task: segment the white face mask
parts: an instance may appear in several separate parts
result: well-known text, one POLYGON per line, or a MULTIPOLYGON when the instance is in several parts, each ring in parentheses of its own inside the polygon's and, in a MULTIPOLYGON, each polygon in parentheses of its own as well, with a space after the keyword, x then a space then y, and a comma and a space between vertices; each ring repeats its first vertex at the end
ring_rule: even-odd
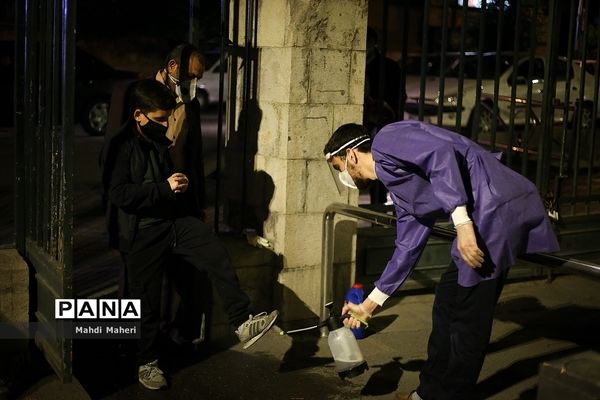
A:
POLYGON ((168 74, 169 78, 175 85, 175 93, 184 103, 188 103, 192 101, 196 97, 197 77, 189 80, 180 80, 168 74))
POLYGON ((347 167, 348 161, 348 157, 346 156, 345 166, 345 170, 341 172, 339 172, 339 179, 341 183, 348 187, 353 189, 357 189, 357 187, 354 182, 348 171, 348 165, 347 167))
MULTIPOLYGON (((339 153, 341 151, 347 148, 354 149, 361 145, 363 143, 370 140, 370 138, 367 134, 359 137, 352 139, 344 144, 336 150, 328 153, 325 156, 326 160, 330 161, 332 157, 339 153), (352 145, 352 147, 348 146, 352 145)), ((346 186, 353 189, 358 189, 352 178, 349 174, 347 168, 347 158, 346 156, 345 166, 345 170, 337 174, 341 183, 346 186)), ((329 165, 332 172, 334 171, 330 163, 329 165)), ((337 190, 340 190, 339 186, 337 190)))

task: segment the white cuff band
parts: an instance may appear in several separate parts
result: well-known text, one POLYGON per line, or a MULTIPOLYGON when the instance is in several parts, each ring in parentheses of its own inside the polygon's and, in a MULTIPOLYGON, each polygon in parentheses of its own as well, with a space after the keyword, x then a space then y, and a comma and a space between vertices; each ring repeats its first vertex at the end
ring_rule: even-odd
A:
POLYGON ((381 291, 376 287, 375 287, 372 292, 368 295, 368 298, 380 306, 384 305, 383 304, 390 296, 386 294, 381 291))
POLYGON ((463 206, 459 206, 455 208, 455 209, 451 214, 451 216, 454 226, 458 226, 466 223, 471 222, 471 220, 468 215, 466 206, 464 204, 463 206))

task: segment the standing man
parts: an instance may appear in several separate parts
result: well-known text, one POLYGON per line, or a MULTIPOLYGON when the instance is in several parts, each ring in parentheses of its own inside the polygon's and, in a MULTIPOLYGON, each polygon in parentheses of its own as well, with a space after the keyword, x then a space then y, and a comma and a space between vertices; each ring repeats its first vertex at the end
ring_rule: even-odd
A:
POLYGON ((109 238, 122 253, 126 265, 130 296, 141 300, 141 336, 138 342, 137 358, 139 382, 148 389, 161 389, 168 384, 158 365, 160 354, 159 344, 160 330, 161 289, 165 270, 176 267, 168 261, 174 257, 206 272, 222 300, 224 308, 239 339, 246 349, 262 336, 274 324, 278 312, 255 314, 251 307, 249 298, 241 289, 225 247, 213 234, 210 227, 196 216, 189 215, 183 204, 186 194, 194 185, 184 173, 174 171, 168 148, 172 143, 166 136, 169 118, 176 104, 175 97, 169 89, 155 80, 148 79, 137 82, 131 92, 131 108, 129 120, 104 148, 102 157, 103 183, 109 199, 108 212, 109 238))
MULTIPOLYGON (((202 53, 194 46, 188 43, 183 43, 170 50, 165 59, 163 67, 156 74, 155 79, 169 88, 176 98, 176 105, 169 118, 166 136, 172 143, 168 149, 174 165, 174 171, 183 172, 190 180, 191 184, 181 203, 190 215, 205 219, 205 185, 203 143, 201 125, 200 104, 196 97, 197 81, 202 78, 204 71, 204 59, 202 53)), ((211 305, 210 297, 211 287, 204 274, 185 263, 179 266, 178 275, 181 287, 170 293, 170 300, 179 311, 175 314, 165 316, 174 337, 187 336, 184 340, 196 338, 198 329, 202 323, 202 314, 197 312, 188 315, 185 310, 190 309, 207 311, 211 305), (201 303, 192 293, 197 292, 189 282, 204 282, 205 295, 201 303), (193 307, 184 307, 191 302, 193 307), (189 279, 180 279, 186 275, 189 279)))
POLYGON ((204 166, 200 111, 200 104, 196 98, 197 80, 203 76, 204 70, 204 60, 201 52, 191 44, 184 43, 177 46, 168 53, 163 68, 157 72, 155 79, 168 87, 176 97, 176 105, 169 119, 169 125, 166 136, 172 143, 169 150, 176 171, 185 173, 192 183, 190 191, 186 197, 186 203, 189 213, 204 218, 205 198, 204 166))
MULTIPOLYGON (((458 234, 451 247, 452 260, 436 288, 432 317, 432 329, 428 346, 428 358, 420 374, 420 385, 409 395, 397 395, 396 399, 471 399, 480 372, 491 332, 494 309, 508 270, 519 254, 557 251, 559 246, 535 186, 527 179, 501 164, 495 156, 463 136, 441 128, 414 121, 403 121, 384 126, 372 141, 364 127, 354 124, 343 125, 337 129, 324 148, 326 159, 339 172, 340 180, 349 187, 361 188, 378 178, 389 191, 396 210, 397 228, 396 249, 372 291, 362 304, 346 304, 341 314, 350 311, 366 320, 401 286, 417 263, 436 219, 450 216, 458 234)), ((356 327, 361 323, 353 318, 345 319, 346 326, 356 327)))

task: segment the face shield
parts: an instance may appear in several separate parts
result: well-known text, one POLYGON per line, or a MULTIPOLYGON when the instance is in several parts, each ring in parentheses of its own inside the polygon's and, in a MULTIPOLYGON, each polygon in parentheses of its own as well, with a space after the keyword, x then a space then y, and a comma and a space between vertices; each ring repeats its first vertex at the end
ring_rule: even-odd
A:
POLYGON ((335 151, 326 154, 325 157, 331 173, 339 193, 341 194, 344 187, 355 189, 358 189, 347 169, 347 156, 346 158, 344 171, 336 171, 331 162, 330 162, 333 156, 338 156, 341 151, 349 148, 353 150, 370 139, 369 135, 363 135, 347 142, 335 151))

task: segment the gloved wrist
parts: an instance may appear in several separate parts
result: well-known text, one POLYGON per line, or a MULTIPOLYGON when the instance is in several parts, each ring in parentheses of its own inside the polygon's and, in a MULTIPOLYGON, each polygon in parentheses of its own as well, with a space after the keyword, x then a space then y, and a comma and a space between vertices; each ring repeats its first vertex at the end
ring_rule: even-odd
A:
POLYGON ((455 210, 451 213, 451 217, 454 225, 456 227, 472 222, 468 214, 467 209, 465 205, 463 205, 455 208, 455 210))

